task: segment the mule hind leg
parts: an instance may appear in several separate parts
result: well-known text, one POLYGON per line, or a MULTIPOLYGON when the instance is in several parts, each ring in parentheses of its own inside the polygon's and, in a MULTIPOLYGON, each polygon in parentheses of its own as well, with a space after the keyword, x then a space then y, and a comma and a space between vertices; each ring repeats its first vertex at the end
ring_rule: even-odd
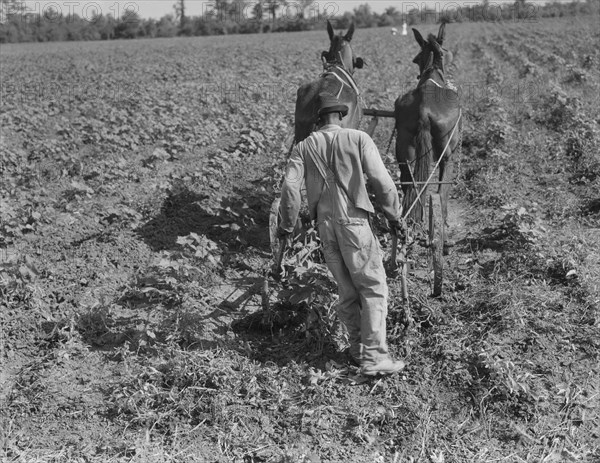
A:
POLYGON ((404 213, 410 206, 410 204, 406 204, 409 190, 413 188, 408 184, 412 182, 412 176, 410 170, 415 159, 415 144, 414 135, 402 128, 398 128, 396 143, 396 159, 398 163, 400 171, 400 178, 402 185, 404 213))
POLYGON ((438 160, 443 153, 443 157, 439 164, 439 172, 438 177, 439 185, 437 189, 441 199, 442 215, 446 231, 444 235, 444 242, 443 251, 445 255, 449 253, 449 248, 453 246, 453 241, 448 239, 448 233, 450 226, 448 220, 448 205, 450 194, 453 184, 455 173, 455 157, 458 153, 458 147, 457 138, 454 138, 448 145, 445 152, 443 151, 448 141, 448 136, 441 138, 438 142, 434 143, 435 147, 435 155, 438 160))
POLYGON ((396 138, 396 160, 400 169, 400 180, 402 183, 402 191, 405 195, 412 177, 409 169, 410 169, 415 159, 415 142, 414 137, 411 133, 404 129, 398 129, 398 134, 396 138))
POLYGON ((433 141, 435 161, 436 163, 442 157, 439 163, 438 179, 439 183, 437 190, 441 197, 443 218, 446 226, 448 226, 448 204, 449 194, 453 184, 446 182, 453 182, 454 178, 454 152, 457 147, 457 140, 456 135, 448 144, 449 138, 448 130, 444 128, 440 131, 437 127, 434 131, 434 137, 433 141), (447 135, 440 135, 445 132, 447 135))

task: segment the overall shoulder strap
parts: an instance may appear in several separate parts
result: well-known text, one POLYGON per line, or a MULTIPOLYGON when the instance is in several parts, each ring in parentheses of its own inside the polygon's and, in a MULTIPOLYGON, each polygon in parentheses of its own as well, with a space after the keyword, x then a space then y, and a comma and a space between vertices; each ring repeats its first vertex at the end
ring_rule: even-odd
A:
MULTIPOLYGON (((320 174, 323 178, 326 184, 327 182, 327 172, 329 169, 326 162, 319 154, 316 149, 312 149, 312 147, 309 147, 308 154, 315 165, 320 174)), ((321 136, 326 140, 323 134, 317 132, 315 136, 321 136)))

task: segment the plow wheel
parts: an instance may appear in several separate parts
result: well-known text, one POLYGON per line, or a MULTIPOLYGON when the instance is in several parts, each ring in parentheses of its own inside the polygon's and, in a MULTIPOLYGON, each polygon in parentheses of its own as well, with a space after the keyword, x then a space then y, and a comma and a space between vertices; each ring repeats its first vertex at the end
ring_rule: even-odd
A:
POLYGON ((429 236, 430 262, 433 272, 433 297, 440 296, 442 292, 443 272, 443 256, 444 234, 444 224, 442 212, 441 198, 439 194, 432 194, 429 199, 429 236))

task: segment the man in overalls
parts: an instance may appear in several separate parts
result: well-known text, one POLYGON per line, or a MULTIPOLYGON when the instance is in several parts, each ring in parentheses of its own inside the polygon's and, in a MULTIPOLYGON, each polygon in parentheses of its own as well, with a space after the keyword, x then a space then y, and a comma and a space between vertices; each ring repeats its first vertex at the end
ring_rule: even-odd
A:
POLYGON ((281 195, 279 236, 288 238, 295 227, 301 204, 301 187, 305 184, 310 217, 317 222, 326 262, 338 285, 339 299, 337 305, 338 316, 348 329, 351 361, 361 367, 362 374, 371 376, 392 374, 404 369, 405 362, 391 359, 386 341, 386 325, 388 289, 379 245, 370 227, 369 214, 375 212, 365 185, 365 176, 394 231, 402 230, 401 205, 396 187, 383 163, 377 148, 370 136, 364 132, 340 127, 340 121, 348 112, 348 107, 331 94, 320 94, 318 130, 296 145, 288 162, 281 195))

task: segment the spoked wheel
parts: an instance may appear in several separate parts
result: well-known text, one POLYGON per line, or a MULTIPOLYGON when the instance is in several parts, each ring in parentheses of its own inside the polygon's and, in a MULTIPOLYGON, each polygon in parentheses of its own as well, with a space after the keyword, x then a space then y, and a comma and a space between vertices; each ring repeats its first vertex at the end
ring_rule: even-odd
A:
POLYGON ((431 194, 429 201, 429 245, 431 256, 431 265, 433 272, 433 297, 440 296, 442 292, 443 272, 443 256, 444 234, 444 224, 442 212, 441 198, 439 194, 431 194))

